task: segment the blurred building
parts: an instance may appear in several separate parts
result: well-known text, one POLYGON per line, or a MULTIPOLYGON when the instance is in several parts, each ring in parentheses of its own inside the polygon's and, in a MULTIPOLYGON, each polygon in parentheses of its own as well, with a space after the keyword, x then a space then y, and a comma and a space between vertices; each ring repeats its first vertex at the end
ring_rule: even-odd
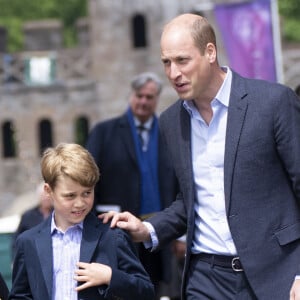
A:
MULTIPOLYGON (((159 1, 129 0, 89 0, 89 18, 78 20, 76 27, 79 46, 71 49, 62 48, 62 24, 57 20, 45 20, 25 23, 23 27, 24 33, 24 50, 19 53, 10 54, 5 51, 6 35, 9 28, 0 28, 0 150, 0 217, 21 212, 33 203, 29 201, 17 201, 20 196, 31 192, 40 180, 39 162, 42 151, 47 147, 62 142, 75 142, 84 144, 89 130, 97 122, 119 114, 126 109, 130 81, 133 76, 145 70, 156 72, 166 81, 159 106, 159 112, 174 102, 177 96, 166 80, 160 60, 159 41, 162 27, 168 20, 181 13, 192 12, 204 15, 214 24, 213 3, 233 2, 224 0, 163 0, 159 1)), ((291 48, 283 51, 283 58, 286 83, 292 87, 297 86, 300 72, 300 58, 299 49, 291 48)), ((220 64, 227 64, 222 45, 218 45, 220 64)))

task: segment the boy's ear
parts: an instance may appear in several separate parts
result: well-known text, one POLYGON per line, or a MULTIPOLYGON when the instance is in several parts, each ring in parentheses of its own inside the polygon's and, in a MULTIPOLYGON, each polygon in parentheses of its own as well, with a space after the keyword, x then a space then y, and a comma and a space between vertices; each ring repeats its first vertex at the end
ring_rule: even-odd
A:
POLYGON ((50 194, 52 190, 49 184, 47 183, 44 184, 44 189, 45 193, 50 194))

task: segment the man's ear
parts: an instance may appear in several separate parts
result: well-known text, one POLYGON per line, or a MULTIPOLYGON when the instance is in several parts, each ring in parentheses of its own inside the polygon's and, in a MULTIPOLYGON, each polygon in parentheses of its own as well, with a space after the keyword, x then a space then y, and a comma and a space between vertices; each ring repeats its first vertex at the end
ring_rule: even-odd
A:
POLYGON ((215 45, 212 43, 208 43, 206 47, 206 51, 205 55, 206 55, 210 63, 214 63, 216 61, 217 53, 215 45))

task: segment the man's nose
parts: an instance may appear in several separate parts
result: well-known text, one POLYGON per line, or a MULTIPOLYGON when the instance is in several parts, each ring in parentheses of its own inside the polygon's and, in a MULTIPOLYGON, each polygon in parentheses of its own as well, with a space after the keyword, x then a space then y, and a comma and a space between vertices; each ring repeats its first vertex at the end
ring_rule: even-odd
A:
POLYGON ((176 64, 171 64, 170 67, 170 71, 169 75, 170 79, 175 79, 180 75, 180 71, 176 64))

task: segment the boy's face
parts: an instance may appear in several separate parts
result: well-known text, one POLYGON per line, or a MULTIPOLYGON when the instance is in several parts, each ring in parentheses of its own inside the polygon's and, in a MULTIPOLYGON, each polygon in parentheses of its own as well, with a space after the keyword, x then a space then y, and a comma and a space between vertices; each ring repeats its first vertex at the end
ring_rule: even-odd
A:
POLYGON ((65 176, 61 176, 58 180, 54 189, 53 189, 47 184, 45 184, 45 191, 48 192, 53 201, 54 213, 55 222, 57 227, 64 231, 68 228, 83 221, 86 216, 92 208, 94 200, 94 187, 84 187, 80 185, 80 184, 65 176))

